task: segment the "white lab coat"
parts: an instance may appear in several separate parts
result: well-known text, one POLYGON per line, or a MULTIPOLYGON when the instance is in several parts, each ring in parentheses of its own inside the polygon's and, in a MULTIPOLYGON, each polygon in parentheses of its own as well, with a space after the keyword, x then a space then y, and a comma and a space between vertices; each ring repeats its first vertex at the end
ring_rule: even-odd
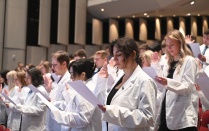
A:
MULTIPOLYGON (((162 99, 163 101, 165 94, 166 96, 166 117, 167 127, 171 130, 175 130, 182 129, 188 127, 195 127, 197 126, 198 114, 198 98, 196 94, 196 89, 194 85, 194 84, 198 69, 197 64, 194 58, 190 56, 186 56, 184 59, 182 66, 177 66, 175 70, 173 75, 173 79, 167 78, 167 85, 164 90, 162 99), (167 89, 168 90, 166 94, 166 90, 167 89)), ((160 115, 162 107, 162 101, 160 107, 159 109, 155 127, 157 129, 160 123, 160 115)), ((164 77, 166 77, 168 73, 168 65, 165 65, 163 71, 164 77)))
MULTIPOLYGON (((9 110, 7 125, 7 128, 11 129, 13 131, 19 131, 20 127, 21 119, 21 113, 15 109, 13 109, 9 108, 14 106, 11 102, 9 105, 8 111, 9 110)), ((11 99, 17 104, 24 104, 24 99, 25 101, 27 94, 28 96, 28 92, 31 90, 27 87, 23 87, 21 90, 21 92, 17 92, 17 94, 11 99)))
MULTIPOLYGON (((209 48, 207 48, 204 55, 206 58, 206 62, 203 62, 203 71, 209 64, 209 48)), ((202 54, 204 50, 206 45, 204 44, 203 43, 200 47, 201 54, 202 54)))
MULTIPOLYGON (((18 104, 14 107, 15 109, 22 113, 21 131, 45 131, 46 129, 46 106, 38 96, 33 92, 30 94, 28 94, 24 103, 24 105, 18 104)), ((39 86, 38 89, 43 93, 47 95, 47 93, 44 87, 43 86, 39 86)))
MULTIPOLYGON (((113 67, 108 64, 107 66, 108 72, 108 74, 107 87, 106 86, 107 91, 110 91, 111 88, 114 83, 115 79, 117 78, 118 72, 116 67, 113 67)), ((99 76, 98 75, 99 72, 95 74, 92 78, 93 81, 96 85, 98 81, 99 80, 97 80, 99 76)), ((100 84, 99 82, 98 84, 100 84)))
POLYGON ((204 112, 207 110, 209 110, 209 101, 205 96, 202 91, 197 91, 197 94, 201 101, 203 113, 204 112))
MULTIPOLYGON (((67 93, 69 93, 70 99, 69 98, 70 101, 67 106, 65 110, 65 111, 56 110, 52 110, 51 117, 57 121, 59 123, 63 125, 62 127, 62 131, 100 131, 102 130, 101 119, 101 110, 91 104, 86 100, 79 94, 74 90, 71 87, 70 89, 72 90, 67 90, 67 93), (68 128, 66 127, 67 125, 68 127, 68 128)), ((89 81, 85 84, 90 88, 94 88, 95 84, 90 81, 89 81)))
MULTIPOLYGON (((55 88, 54 86, 53 89, 50 93, 50 97, 52 102, 55 106, 61 110, 65 110, 66 106, 68 102, 67 103, 67 99, 64 93, 62 92, 65 92, 66 88, 66 83, 72 80, 70 78, 70 74, 67 70, 61 79, 57 84, 54 84, 55 88)), ((47 130, 52 131, 61 131, 61 124, 59 124, 50 117, 51 116, 50 113, 51 113, 50 110, 47 110, 47 130)))
MULTIPOLYGON (((16 97, 19 91, 19 87, 17 86, 16 86, 8 92, 8 94, 9 98, 13 100, 14 101, 15 101, 17 97, 16 97)), ((7 123, 7 127, 11 129, 12 129, 11 122, 13 118, 12 117, 13 113, 12 109, 8 108, 6 108, 6 112, 8 116, 7 123)), ((6 98, 5 101, 5 102, 9 102, 6 98)), ((14 122, 16 126, 16 122, 14 120, 14 122)), ((19 129, 18 127, 17 131, 19 129)), ((16 130, 17 129, 13 130, 16 131, 16 130)))
MULTIPOLYGON (((133 73, 130 77, 122 86, 113 97, 110 105, 106 105, 106 111, 103 115, 103 120, 108 122, 108 131, 149 131, 153 129, 154 127, 155 113, 156 93, 157 93, 156 89, 156 85, 152 79, 139 67, 141 66, 137 66, 133 73)), ((120 75, 113 86, 116 84, 123 75, 120 75)))
MULTIPOLYGON (((162 77, 163 75, 163 70, 164 64, 168 63, 167 62, 167 61, 166 57, 165 59, 166 55, 163 55, 160 60, 159 62, 155 63, 151 63, 151 68, 152 66, 155 70, 157 74, 157 76, 162 77)), ((159 107, 161 103, 162 99, 161 101, 162 98, 164 87, 161 87, 157 86, 157 96, 156 105, 156 109, 155 114, 157 114, 159 109, 159 107)))
MULTIPOLYGON (((0 98, 3 99, 3 100, 0 100, 0 125, 5 125, 6 127, 5 123, 6 125, 7 119, 6 106, 3 101, 4 100, 4 99, 3 95, 2 97, 0 93, 0 98)), ((8 89, 8 87, 6 84, 3 89, 4 91, 4 89, 8 89)), ((2 90, 2 92, 3 92, 3 91, 2 90)))

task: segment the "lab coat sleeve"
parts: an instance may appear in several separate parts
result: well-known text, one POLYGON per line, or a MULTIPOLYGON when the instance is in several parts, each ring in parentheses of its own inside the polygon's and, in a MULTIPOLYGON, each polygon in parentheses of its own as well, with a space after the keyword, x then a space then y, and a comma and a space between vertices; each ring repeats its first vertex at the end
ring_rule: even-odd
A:
POLYGON ((17 104, 15 108, 17 110, 21 112, 22 113, 30 115, 40 115, 43 111, 44 113, 44 110, 46 106, 38 96, 37 95, 38 99, 37 97, 38 100, 36 105, 30 106, 17 104))
POLYGON ((53 104, 54 105, 59 109, 61 110, 65 110, 67 103, 65 100, 60 100, 58 101, 54 101, 53 104))
POLYGON ((137 109, 131 110, 128 108, 117 105, 106 105, 106 111, 103 115, 103 120, 113 124, 118 125, 122 127, 130 128, 147 127, 154 126, 155 115, 156 91, 156 86, 154 82, 148 81, 144 81, 142 85, 141 90, 139 94, 139 96, 137 100, 138 101, 138 105, 137 109))
POLYGON ((206 57, 206 63, 209 64, 209 57, 208 56, 204 56, 206 57))
POLYGON ((197 65, 195 61, 195 59, 191 59, 190 61, 189 59, 185 66, 184 71, 182 74, 182 76, 179 75, 178 77, 182 77, 180 81, 178 81, 174 79, 167 78, 167 84, 166 88, 171 91, 180 95, 184 95, 185 96, 190 94, 196 90, 194 84, 195 79, 197 72, 197 65))
POLYGON ((76 106, 76 111, 71 112, 65 111, 55 110, 51 110, 51 117, 55 120, 60 124, 71 127, 72 128, 80 128, 85 127, 91 122, 92 118, 95 108, 95 107, 85 100, 84 99, 80 101, 78 102, 80 103, 75 102, 79 105, 76 106))
POLYGON ((162 68, 159 62, 155 63, 151 63, 151 67, 153 67, 156 72, 157 75, 161 77, 163 72, 162 68))
POLYGON ((59 88, 57 84, 58 83, 52 83, 52 89, 50 93, 49 92, 49 96, 53 102, 55 100, 57 88, 59 88))
POLYGON ((98 76, 97 81, 97 82, 94 92, 95 95, 99 100, 102 104, 104 104, 106 100, 107 92, 107 83, 108 79, 107 78, 103 78, 98 76))
POLYGON ((205 108, 208 110, 209 110, 209 102, 205 96, 204 95, 202 91, 197 91, 197 93, 200 99, 202 104, 204 107, 205 108))
POLYGON ((0 94, 0 105, 4 105, 3 101, 4 97, 0 94))

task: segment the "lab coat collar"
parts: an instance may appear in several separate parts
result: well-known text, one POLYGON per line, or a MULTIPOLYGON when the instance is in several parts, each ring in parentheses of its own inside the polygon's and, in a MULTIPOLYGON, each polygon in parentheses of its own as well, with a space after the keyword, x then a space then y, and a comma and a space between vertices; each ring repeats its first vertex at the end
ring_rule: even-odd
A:
POLYGON ((70 74, 67 70, 61 79, 58 83, 58 85, 62 84, 61 85, 64 83, 65 83, 69 81, 65 81, 70 79, 70 74))
MULTIPOLYGON (((121 87, 117 92, 113 98, 114 99, 120 95, 122 93, 127 90, 127 89, 132 87, 133 86, 136 79, 139 74, 140 74, 139 71, 141 72, 142 70, 140 66, 137 66, 133 73, 132 74, 129 78, 121 87)), ((121 76, 120 77, 117 81, 117 82, 114 83, 116 83, 119 81, 124 74, 121 76)))
POLYGON ((28 103, 26 102, 31 99, 34 95, 34 94, 33 90, 32 93, 28 93, 27 97, 26 98, 24 103, 28 103))

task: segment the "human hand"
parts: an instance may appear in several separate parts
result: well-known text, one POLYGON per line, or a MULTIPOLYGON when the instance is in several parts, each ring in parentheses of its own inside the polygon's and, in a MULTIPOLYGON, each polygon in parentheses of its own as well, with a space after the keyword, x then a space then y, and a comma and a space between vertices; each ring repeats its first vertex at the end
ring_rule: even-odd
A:
POLYGON ((22 88, 22 86, 18 83, 17 85, 19 88, 18 92, 21 92, 22 88))
POLYGON ((206 57, 204 55, 200 54, 198 54, 198 58, 203 62, 206 62, 206 57))
POLYGON ((4 93, 8 96, 9 96, 9 91, 6 89, 4 89, 4 93))
POLYGON ((110 67, 114 67, 115 65, 115 61, 113 56, 109 61, 109 65, 110 67))
POLYGON ((98 71, 98 76, 105 78, 109 77, 108 76, 107 62, 105 62, 103 66, 99 72, 98 71))
POLYGON ((154 52, 151 59, 151 63, 156 63, 160 61, 160 56, 159 58, 158 52, 154 52))
POLYGON ((163 85, 167 85, 167 78, 159 77, 157 76, 153 79, 156 79, 154 80, 163 85))
POLYGON ((106 110, 106 107, 102 105, 98 104, 98 106, 105 114, 106 110))
POLYGON ((185 42, 188 44, 196 42, 194 41, 196 40, 192 40, 192 36, 191 35, 187 35, 186 37, 185 35, 185 42))
POLYGON ((5 103, 6 107, 9 108, 9 103, 5 103))
POLYGON ((69 84, 66 83, 65 86, 66 86, 66 90, 68 90, 70 88, 69 84))
POLYGON ((195 85, 197 91, 201 91, 201 90, 198 84, 197 83, 193 84, 195 85))
POLYGON ((52 88, 52 82, 51 78, 50 78, 45 75, 43 76, 44 80, 45 87, 47 91, 47 92, 51 92, 52 88))
POLYGON ((0 84, 0 92, 2 92, 2 84, 0 84))

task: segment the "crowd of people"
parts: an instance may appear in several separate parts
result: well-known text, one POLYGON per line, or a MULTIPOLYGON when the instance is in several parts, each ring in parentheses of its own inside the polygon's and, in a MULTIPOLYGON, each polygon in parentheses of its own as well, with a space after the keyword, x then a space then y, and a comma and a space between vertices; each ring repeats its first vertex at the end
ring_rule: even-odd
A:
POLYGON ((203 43, 200 47, 201 52, 196 59, 189 45, 195 41, 189 36, 184 37, 179 30, 173 30, 167 34, 162 42, 157 41, 152 43, 138 45, 132 38, 119 38, 112 42, 107 50, 100 50, 88 59, 85 50, 81 49, 70 55, 66 52, 61 50, 53 53, 51 56, 51 61, 41 61, 39 65, 28 64, 24 66, 23 62, 19 62, 17 68, 13 70, 2 70, 0 73, 0 130, 4 128, 13 131, 168 131, 172 130, 179 131, 203 131, 208 130, 207 123, 202 115, 209 112, 209 100, 204 96, 200 85, 196 84, 195 79, 209 66, 209 30, 206 30, 203 35, 203 43), (70 86, 69 87, 68 82, 78 80, 82 81, 101 103, 96 106, 92 104, 70 86), (31 89, 29 85, 33 85, 36 88, 43 94, 50 98, 49 102, 57 109, 52 111, 38 94, 31 89), (157 75, 153 78, 143 70, 147 67, 154 68, 157 75), (9 101, 9 97, 13 102, 9 101))

